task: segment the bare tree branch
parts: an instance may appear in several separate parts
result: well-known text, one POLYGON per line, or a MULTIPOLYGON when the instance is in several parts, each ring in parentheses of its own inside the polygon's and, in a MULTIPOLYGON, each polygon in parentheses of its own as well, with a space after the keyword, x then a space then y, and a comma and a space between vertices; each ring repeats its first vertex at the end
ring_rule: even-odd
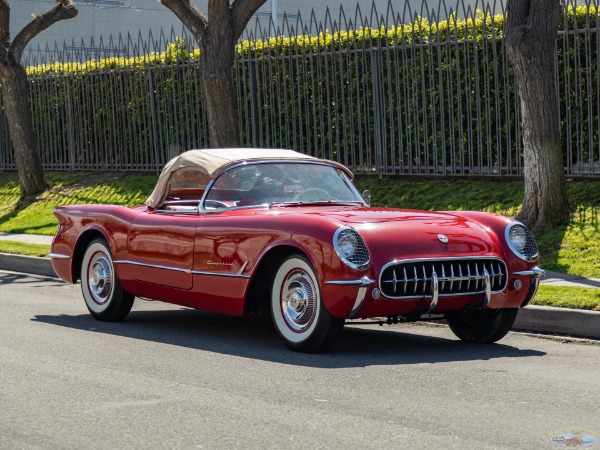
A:
POLYGON ((200 11, 192 0, 160 0, 162 4, 172 11, 192 33, 198 41, 204 37, 208 22, 207 17, 200 11))
POLYGON ((48 28, 57 22, 61 20, 69 19, 74 17, 78 14, 78 10, 73 0, 57 0, 57 5, 51 10, 41 16, 37 16, 28 24, 23 28, 15 38, 10 49, 15 60, 20 61, 24 49, 29 42, 42 31, 48 28))
POLYGON ((234 34, 237 40, 241 36, 247 24, 256 10, 266 3, 266 0, 235 0, 232 5, 233 17, 234 34))

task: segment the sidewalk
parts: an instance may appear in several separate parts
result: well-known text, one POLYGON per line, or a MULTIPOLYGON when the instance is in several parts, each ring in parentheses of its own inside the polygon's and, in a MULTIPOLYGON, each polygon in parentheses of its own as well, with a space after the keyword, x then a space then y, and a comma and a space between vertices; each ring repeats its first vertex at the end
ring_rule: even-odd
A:
POLYGON ((581 276, 558 273, 556 272, 546 271, 542 277, 541 283, 556 286, 566 286, 583 287, 600 288, 600 279, 596 278, 589 278, 581 276))
MULTIPOLYGON (((528 331, 549 334, 556 334, 596 339, 600 339, 600 312, 538 306, 529 306, 520 310, 513 329, 520 331, 528 331)), ((38 275, 49 277, 56 277, 51 265, 50 259, 0 253, 0 270, 38 275)), ((555 286, 566 286, 596 288, 600 288, 600 279, 546 271, 542 278, 541 283, 555 286)), ((0 232, 0 241, 8 241, 50 245, 54 237, 25 234, 12 234, 0 232)))
POLYGON ((52 244, 53 236, 49 236, 26 234, 14 234, 10 233, 0 232, 0 241, 10 241, 24 243, 41 244, 48 245, 52 244))

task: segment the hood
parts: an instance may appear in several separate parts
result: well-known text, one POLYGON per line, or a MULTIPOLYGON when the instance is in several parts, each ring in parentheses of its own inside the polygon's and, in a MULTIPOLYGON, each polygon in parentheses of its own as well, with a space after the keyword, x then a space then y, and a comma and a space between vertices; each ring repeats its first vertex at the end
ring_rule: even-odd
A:
POLYGON ((341 222, 356 229, 363 238, 371 254, 374 259, 383 258, 382 264, 397 259, 431 258, 471 256, 501 256, 500 244, 494 233, 477 222, 450 213, 404 210, 365 208, 347 216, 341 222))
POLYGON ((374 263, 378 260, 382 264, 398 259, 432 258, 474 256, 502 256, 500 244, 496 235, 488 228, 477 222, 460 216, 451 212, 436 212, 382 208, 314 208, 304 212, 303 217, 314 215, 326 217, 330 220, 334 220, 341 226, 350 226, 358 231, 366 243, 374 263))

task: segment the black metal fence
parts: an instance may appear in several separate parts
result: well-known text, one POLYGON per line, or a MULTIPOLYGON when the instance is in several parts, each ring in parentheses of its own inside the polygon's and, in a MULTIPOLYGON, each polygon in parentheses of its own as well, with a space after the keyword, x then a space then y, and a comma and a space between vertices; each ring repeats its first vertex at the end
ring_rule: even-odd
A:
MULTIPOLYGON (((314 15, 305 23, 300 16, 284 23, 273 38, 273 27, 249 26, 234 66, 244 146, 291 148, 305 153, 342 162, 357 172, 383 175, 518 176, 522 170, 522 146, 518 97, 502 37, 501 17, 493 14, 504 9, 501 1, 477 2, 479 12, 459 1, 426 2, 419 12, 413 11, 407 7, 389 6, 382 14, 373 7, 364 15, 358 7, 349 19, 343 9, 318 21, 314 15)), ((158 171, 169 158, 187 149, 206 147, 208 137, 197 60, 189 55, 196 45, 184 32, 112 39, 93 43, 64 43, 52 49, 28 49, 25 60, 30 67, 61 62, 97 61, 66 71, 31 73, 31 104, 45 168, 56 170, 125 170, 158 171), (105 58, 138 58, 125 61, 99 60, 105 58), (159 56, 171 44, 170 51, 159 56)), ((600 176, 600 83, 598 57, 600 20, 596 0, 582 6, 569 0, 561 28, 556 56, 565 170, 571 176, 600 176)), ((0 117, 0 170, 15 169, 5 118, 0 117)))

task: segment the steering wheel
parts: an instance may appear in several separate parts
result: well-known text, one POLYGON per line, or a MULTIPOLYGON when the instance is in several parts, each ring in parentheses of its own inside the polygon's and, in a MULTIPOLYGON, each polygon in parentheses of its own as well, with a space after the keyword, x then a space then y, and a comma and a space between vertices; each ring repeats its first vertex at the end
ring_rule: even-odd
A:
MULTIPOLYGON (((331 194, 326 190, 322 188, 314 187, 316 188, 310 188, 306 189, 301 192, 297 193, 293 200, 302 200, 303 198, 307 200, 307 201, 311 201, 310 196, 309 198, 305 198, 306 194, 314 193, 318 193, 323 195, 325 197, 320 199, 323 200, 329 200, 333 198, 331 194)), ((321 197, 320 195, 319 198, 321 197)))

